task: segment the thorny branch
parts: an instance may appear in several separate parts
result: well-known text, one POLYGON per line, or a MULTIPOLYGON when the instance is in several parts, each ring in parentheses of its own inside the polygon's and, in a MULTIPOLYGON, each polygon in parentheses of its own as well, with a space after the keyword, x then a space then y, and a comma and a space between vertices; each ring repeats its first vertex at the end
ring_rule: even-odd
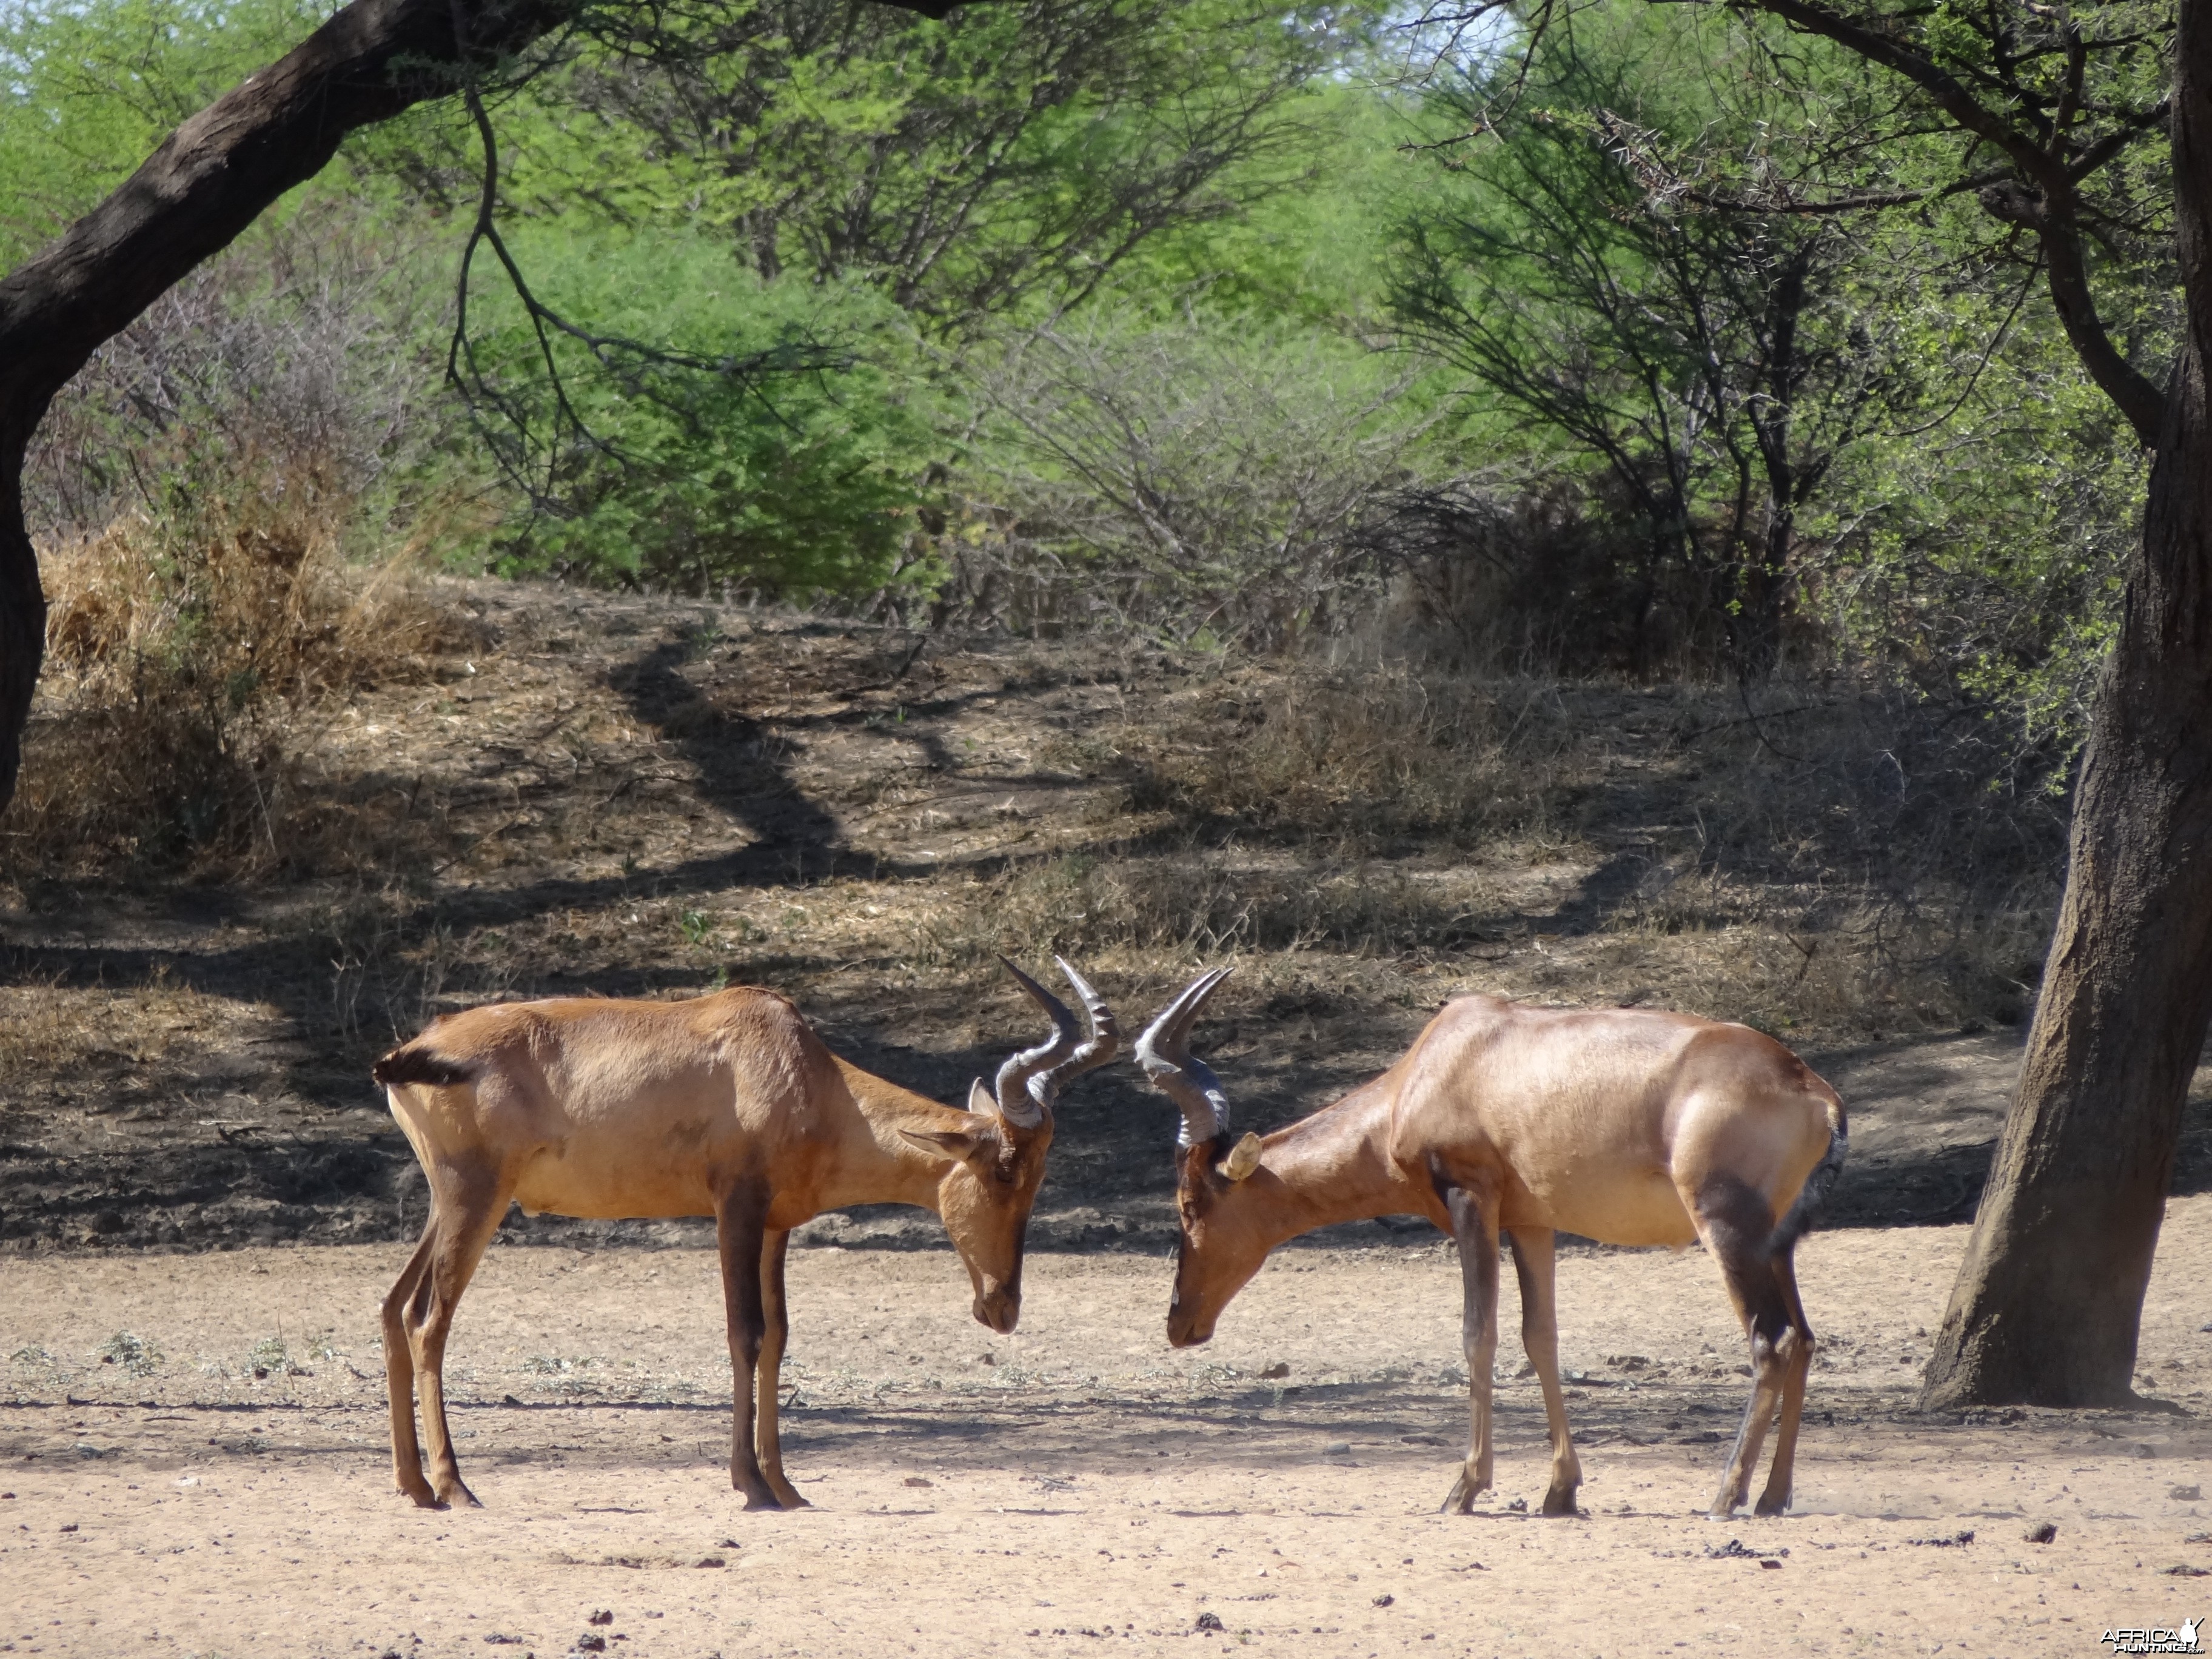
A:
POLYGON ((758 383, 768 374, 843 372, 854 367, 854 355, 809 342, 781 345, 752 354, 712 356, 586 330, 547 305, 534 293, 497 225, 498 155, 495 131, 477 86, 471 82, 464 87, 464 101, 482 146, 483 169, 477 205, 459 263, 454 327, 448 345, 446 380, 458 391, 501 471, 538 511, 560 511, 559 488, 563 461, 580 449, 593 451, 620 465, 629 464, 619 447, 592 428, 569 396, 556 349, 556 335, 575 340, 632 396, 646 398, 689 422, 696 420, 689 405, 661 391, 644 369, 660 368, 713 374, 738 381, 775 420, 796 430, 758 383), (531 415, 520 399, 497 386, 481 365, 468 324, 472 260, 479 246, 490 248, 528 319, 555 404, 542 489, 531 475, 531 415), (482 417, 493 410, 512 432, 495 434, 482 417))

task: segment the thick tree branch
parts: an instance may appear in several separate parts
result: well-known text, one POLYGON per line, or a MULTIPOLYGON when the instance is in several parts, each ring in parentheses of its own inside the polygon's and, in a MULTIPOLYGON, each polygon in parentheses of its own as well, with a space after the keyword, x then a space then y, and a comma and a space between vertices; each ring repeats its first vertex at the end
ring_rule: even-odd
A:
MULTIPOLYGON (((14 795, 21 741, 42 657, 46 608, 34 551, 22 516, 21 483, 25 450, 54 395, 103 343, 197 265, 224 247, 288 191, 317 174, 349 133, 459 90, 477 73, 576 19, 584 0, 355 0, 294 50, 183 124, 124 185, 27 264, 0 281, 0 807, 14 795)), ((902 9, 940 17, 964 0, 884 0, 902 9)))
MULTIPOLYGON (((1853 16, 1808 0, 1731 0, 1741 9, 1766 12, 1797 29, 1825 38, 1909 81, 1965 132, 1996 148, 2010 163, 2014 176, 1982 184, 1977 198, 1990 216, 2034 231, 2042 250, 2051 293, 2069 343, 2087 373, 2121 412, 2145 448, 2155 448, 2166 414, 2167 392, 2127 361, 2106 329, 2095 306, 2084 245, 2078 185, 2166 118, 2170 100, 2128 114, 2112 130, 2071 156, 2072 131, 2081 113, 2087 49, 2076 31, 2067 27, 2057 46, 2067 58, 2067 72, 2045 137, 2030 134, 1975 97, 1959 78, 1881 25, 1888 20, 1853 16)), ((2011 87, 2018 62, 2003 58, 2002 79, 2011 87)))
POLYGON ((2069 342, 2085 370, 2129 422, 2144 448, 2156 448, 2166 416, 2166 392, 2127 361, 2111 338, 2096 311, 2079 222, 2073 217, 2074 198, 2069 187, 2054 199, 2049 191, 2039 196, 2016 185, 1993 185, 1980 192, 1980 204, 1991 216, 2033 230, 2043 252, 2053 303, 2069 342))

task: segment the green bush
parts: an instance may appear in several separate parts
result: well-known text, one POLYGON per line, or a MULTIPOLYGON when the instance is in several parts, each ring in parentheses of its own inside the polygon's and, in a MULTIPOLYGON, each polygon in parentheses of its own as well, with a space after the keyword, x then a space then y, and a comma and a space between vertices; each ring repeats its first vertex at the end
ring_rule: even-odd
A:
POLYGON ((537 508, 495 539, 494 566, 508 573, 542 571, 694 592, 732 590, 769 597, 854 596, 894 579, 926 585, 930 568, 908 550, 934 441, 925 386, 911 371, 911 346, 890 303, 861 287, 765 282, 737 266, 728 249, 701 239, 639 235, 601 241, 523 231, 516 248, 546 305, 586 323, 592 342, 553 333, 558 388, 514 294, 485 289, 477 303, 474 355, 483 380, 479 418, 537 508))

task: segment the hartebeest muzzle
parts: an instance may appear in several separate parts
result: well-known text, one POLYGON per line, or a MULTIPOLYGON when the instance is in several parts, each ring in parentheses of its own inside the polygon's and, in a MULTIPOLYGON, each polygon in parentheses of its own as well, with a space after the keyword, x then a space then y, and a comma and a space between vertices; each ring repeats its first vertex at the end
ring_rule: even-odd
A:
POLYGON ((1007 1335, 1016 1329, 1020 1314, 1021 1295, 1018 1283, 988 1285, 975 1296, 973 1304, 974 1317, 996 1334, 1007 1335))

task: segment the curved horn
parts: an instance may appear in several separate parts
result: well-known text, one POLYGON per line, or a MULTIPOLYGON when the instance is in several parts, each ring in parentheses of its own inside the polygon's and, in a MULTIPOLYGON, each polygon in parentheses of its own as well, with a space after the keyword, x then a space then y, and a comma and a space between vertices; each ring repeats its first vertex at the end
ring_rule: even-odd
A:
POLYGON ((1028 1086, 1030 1096, 1048 1110, 1066 1085, 1079 1075, 1109 1064, 1120 1051, 1121 1035, 1116 1017, 1101 995, 1065 958, 1055 956, 1054 960, 1084 1005, 1090 1036, 1071 1056, 1046 1073, 1030 1079, 1028 1086))
POLYGON ((1190 1055, 1187 1048, 1190 1028, 1206 1001, 1234 969, 1224 967, 1209 971, 1193 982, 1158 1015, 1135 1043, 1135 1057, 1150 1081, 1176 1103, 1183 1115, 1177 1144, 1183 1147, 1208 1141, 1228 1131, 1229 1107, 1218 1078, 1207 1066, 1190 1055))
POLYGON ((1066 1006, 1010 959, 1001 957, 1000 961, 1024 991, 1053 1022, 1055 1034, 1043 1044, 1018 1052, 1005 1060, 995 1077, 994 1093, 1000 1115, 1015 1127, 1035 1127, 1042 1122, 1049 1100, 1036 1097, 1035 1080, 1079 1054, 1082 1036, 1074 1015, 1066 1006))

